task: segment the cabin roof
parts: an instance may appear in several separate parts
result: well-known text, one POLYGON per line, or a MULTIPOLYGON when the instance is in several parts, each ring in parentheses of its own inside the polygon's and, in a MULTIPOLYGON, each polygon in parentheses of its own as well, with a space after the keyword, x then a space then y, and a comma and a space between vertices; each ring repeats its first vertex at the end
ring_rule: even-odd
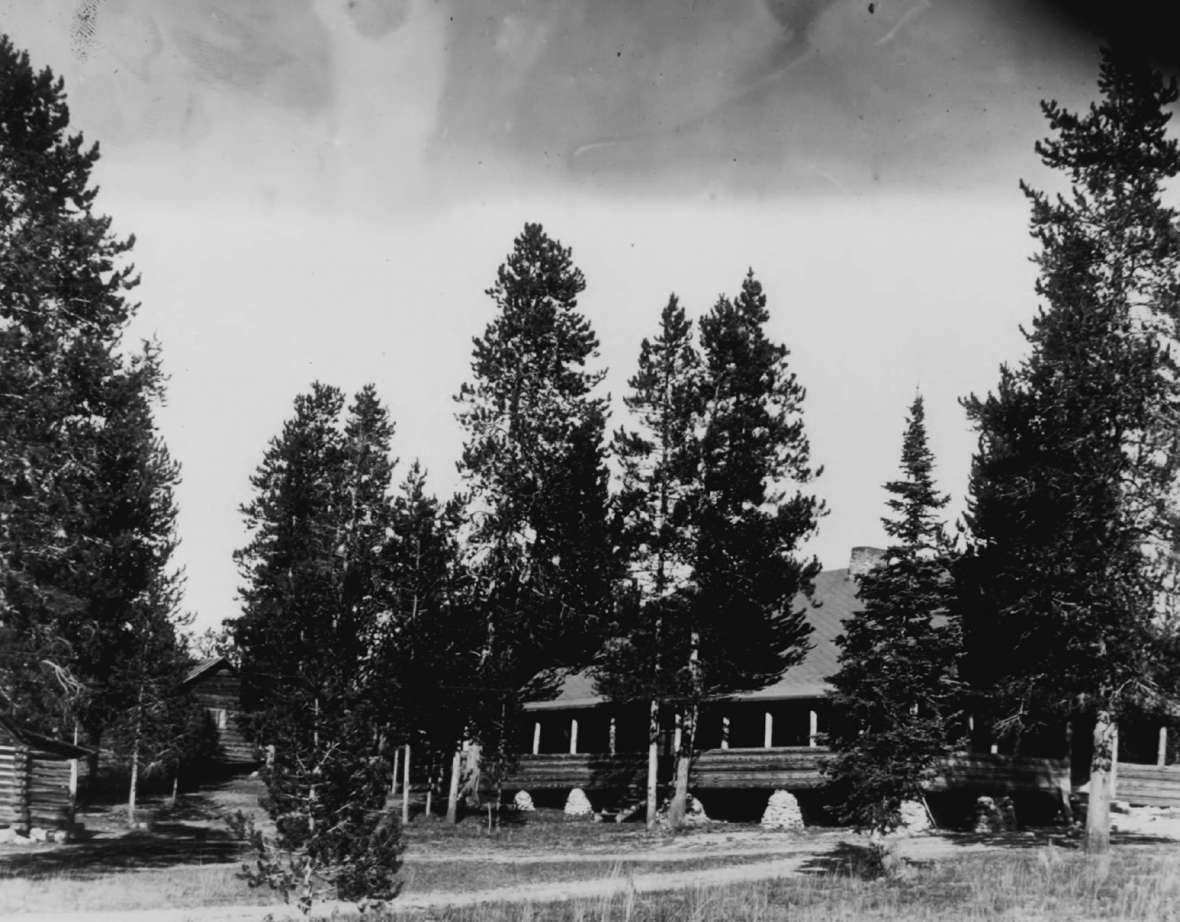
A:
POLYGON ((25 745, 64 759, 86 758, 92 754, 90 750, 56 738, 37 733, 5 716, 0 715, 0 727, 7 731, 14 739, 25 745))
MULTIPOLYGON (((831 691, 826 680, 837 671, 838 649, 834 640, 843 631, 843 624, 860 606, 856 593, 857 582, 847 568, 821 572, 816 578, 812 599, 800 595, 796 602, 805 606, 806 618, 812 629, 810 650, 798 665, 789 668, 777 682, 756 691, 736 693, 729 700, 747 701, 803 699, 823 697, 831 691)), ((535 702, 526 705, 526 710, 534 711, 589 707, 603 703, 604 699, 595 692, 593 677, 582 671, 566 677, 557 696, 550 700, 535 702)))
POLYGON ((216 656, 205 660, 193 666, 186 675, 180 684, 187 685, 208 674, 215 672, 222 666, 231 667, 227 658, 223 656, 216 656))

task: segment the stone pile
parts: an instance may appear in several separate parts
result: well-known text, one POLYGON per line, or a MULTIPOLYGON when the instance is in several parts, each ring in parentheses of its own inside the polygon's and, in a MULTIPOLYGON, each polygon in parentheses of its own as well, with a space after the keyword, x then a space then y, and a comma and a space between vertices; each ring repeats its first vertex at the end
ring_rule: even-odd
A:
POLYGON ((63 843, 72 841, 73 836, 68 829, 48 829, 40 827, 31 827, 26 834, 13 827, 0 828, 0 845, 31 845, 39 843, 63 843))
MULTIPOLYGON (((684 819, 684 825, 702 825, 711 822, 701 801, 690 793, 686 797, 686 809, 684 819)), ((672 799, 668 797, 657 810, 657 821, 662 825, 667 824, 672 799)))
POLYGON ((800 830, 804 828, 803 816, 796 797, 787 791, 779 789, 772 793, 762 816, 760 824, 764 829, 783 830, 800 830))
POLYGON ((902 801, 900 807, 901 823, 897 831, 906 834, 913 834, 929 830, 932 825, 927 807, 922 801, 912 800, 902 801))
POLYGON ((987 796, 980 796, 976 802, 976 814, 973 830, 977 833, 995 833, 1015 830, 1017 826, 1015 809, 1012 799, 1006 796, 997 799, 987 796))
POLYGON ((567 816, 578 817, 589 816, 593 812, 591 804, 585 792, 580 788, 575 787, 570 791, 564 806, 564 814, 567 816))
POLYGON ((694 796, 690 794, 687 796, 685 820, 685 825, 697 825, 709 823, 710 820, 701 801, 694 796))
POLYGON ((513 802, 514 808, 519 812, 535 812, 535 806, 530 794, 527 790, 521 790, 516 793, 513 802))

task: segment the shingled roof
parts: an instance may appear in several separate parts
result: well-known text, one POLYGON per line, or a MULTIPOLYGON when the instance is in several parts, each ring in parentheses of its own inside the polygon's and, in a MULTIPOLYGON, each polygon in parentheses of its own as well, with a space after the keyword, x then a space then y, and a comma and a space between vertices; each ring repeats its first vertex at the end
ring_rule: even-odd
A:
MULTIPOLYGON (((824 571, 816 577, 813 597, 809 600, 801 596, 797 602, 806 606, 806 617, 812 628, 811 648, 801 663, 788 669, 777 682, 760 690, 732 695, 733 700, 748 701, 801 699, 821 697, 828 693, 827 678, 836 672, 838 653, 835 639, 843 631, 843 623, 860 607, 856 594, 856 581, 846 569, 824 571)), ((593 680, 587 673, 577 673, 566 677, 558 694, 554 699, 527 704, 525 709, 532 711, 590 707, 603 703, 604 699, 595 692, 593 680)))

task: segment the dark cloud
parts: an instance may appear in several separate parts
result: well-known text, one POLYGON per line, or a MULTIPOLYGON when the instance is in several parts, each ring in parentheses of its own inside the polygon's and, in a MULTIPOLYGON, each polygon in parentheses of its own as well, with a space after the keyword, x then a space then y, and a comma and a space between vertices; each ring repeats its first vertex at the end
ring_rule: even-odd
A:
POLYGON ((320 157, 357 157, 358 146, 406 145, 405 136, 389 129, 407 111, 424 112, 428 162, 447 178, 467 174, 477 183, 540 176, 607 188, 667 191, 714 189, 760 194, 780 191, 957 186, 1013 179, 1031 160, 1031 143, 1045 131, 1036 102, 1049 95, 1075 105, 1092 96, 1099 42, 1132 41, 1163 64, 1180 52, 1160 3, 1033 0, 420 0, 79 0, 72 23, 71 50, 88 75, 78 90, 103 138, 174 137, 185 145, 247 114, 259 116, 243 133, 269 131, 268 109, 295 117, 283 124, 320 157), (358 57, 367 61, 363 86, 348 65, 358 57), (353 147, 337 147, 343 134, 353 147))
POLYGON ((446 87, 438 118, 435 154, 463 166, 500 159, 518 168, 544 170, 580 179, 625 184, 716 184, 759 192, 785 188, 861 187, 884 182, 953 184, 972 181, 1006 155, 1027 151, 1043 127, 1035 104, 1040 97, 1092 84, 1098 37, 1082 23, 1063 18, 1055 6, 1023 0, 733 0, 724 4, 667 0, 493 0, 475 5, 454 0, 450 5, 446 87))

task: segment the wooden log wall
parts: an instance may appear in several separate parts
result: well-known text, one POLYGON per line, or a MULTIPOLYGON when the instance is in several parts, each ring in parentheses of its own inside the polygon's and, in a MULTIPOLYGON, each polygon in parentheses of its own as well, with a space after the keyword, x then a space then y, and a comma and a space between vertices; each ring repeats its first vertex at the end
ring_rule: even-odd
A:
POLYGON ((506 779, 505 788, 533 790, 556 789, 568 790, 577 787, 590 790, 625 788, 645 784, 647 766, 646 753, 630 753, 617 755, 580 753, 544 753, 520 756, 516 770, 506 779))
POLYGON ((72 802, 69 789, 70 763, 56 755, 19 745, 0 745, 0 826, 57 828, 69 824, 72 819, 72 802))
POLYGON ((821 770, 823 758, 828 755, 828 750, 818 747, 772 747, 715 749, 702 752, 694 762, 690 774, 689 787, 705 789, 765 789, 784 788, 794 790, 821 788, 826 782, 821 770))
POLYGON ((0 826, 15 826, 27 828, 28 824, 27 773, 25 747, 17 745, 3 744, 0 748, 0 826))
POLYGON ((973 791, 983 794, 1025 791, 1060 792, 1067 796, 1070 791, 1070 768, 1068 760, 1031 757, 1014 757, 998 754, 971 753, 953 756, 943 761, 935 778, 926 787, 932 791, 960 790, 973 791))
POLYGON ((55 828, 68 825, 72 819, 72 803, 70 795, 70 762, 57 755, 29 749, 29 781, 27 790, 29 825, 47 828, 55 828))
POLYGON ((223 762, 238 764, 252 764, 258 761, 254 745, 244 736, 241 726, 240 681, 239 676, 224 668, 212 674, 204 676, 194 681, 192 691, 196 700, 210 712, 211 717, 215 719, 218 711, 225 713, 224 727, 218 729, 219 755, 223 762))
MULTIPOLYGON (((698 754, 691 771, 690 788, 705 790, 774 789, 809 790, 821 788, 828 782, 822 767, 831 752, 824 747, 775 747, 771 748, 711 749, 698 754)), ((931 791, 963 790, 984 793, 1009 793, 1018 791, 1069 792, 1069 767, 1067 761, 1025 757, 1017 759, 997 754, 964 754, 946 760, 929 786, 931 791)), ((567 789, 578 787, 588 790, 643 786, 646 776, 646 756, 640 752, 616 755, 555 753, 520 756, 517 769, 506 781, 505 789, 567 789)), ((671 760, 661 759, 660 779, 667 782, 671 775, 671 760)))
POLYGON ((1180 765, 1156 766, 1119 762, 1116 769, 1114 799, 1137 805, 1168 807, 1180 807, 1180 765))

